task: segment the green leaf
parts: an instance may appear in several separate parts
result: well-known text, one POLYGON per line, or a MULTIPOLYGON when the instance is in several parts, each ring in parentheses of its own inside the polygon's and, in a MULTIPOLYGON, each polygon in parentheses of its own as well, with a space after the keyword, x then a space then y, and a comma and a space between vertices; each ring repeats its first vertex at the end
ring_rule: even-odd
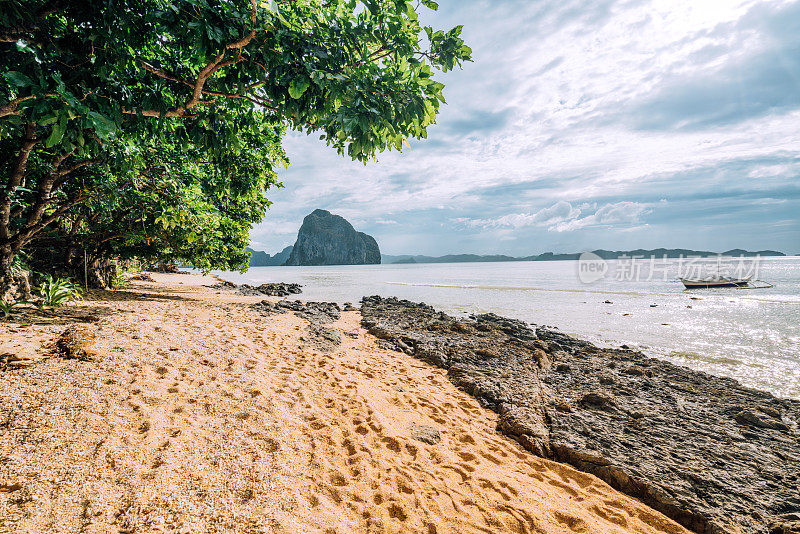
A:
POLYGON ((290 84, 289 88, 289 92, 290 96, 294 99, 299 99, 306 91, 310 84, 308 80, 304 78, 295 78, 290 84))
POLYGON ((92 111, 88 113, 88 117, 96 134, 101 138, 105 139, 115 132, 116 129, 114 123, 109 119, 100 113, 92 111))
MULTIPOLYGON (((60 121, 54 125, 50 135, 45 142, 46 148, 50 148, 54 146, 59 143, 62 139, 66 130, 66 121, 60 121)), ((65 118, 67 116, 61 116, 65 118)))
POLYGON ((17 71, 9 71, 3 74, 3 75, 8 81, 21 88, 30 86, 34 85, 32 81, 29 77, 22 73, 17 71))

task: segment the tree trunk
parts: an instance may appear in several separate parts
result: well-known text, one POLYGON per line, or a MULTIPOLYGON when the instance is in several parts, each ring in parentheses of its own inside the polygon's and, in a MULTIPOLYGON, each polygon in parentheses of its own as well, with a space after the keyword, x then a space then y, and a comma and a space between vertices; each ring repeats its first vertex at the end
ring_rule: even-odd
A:
POLYGON ((13 260, 13 254, 10 253, 9 247, 4 246, 0 252, 0 300, 4 300, 13 299, 12 291, 13 283, 13 275, 11 267, 13 260))
POLYGON ((5 247, 10 244, 11 234, 10 226, 11 216, 11 208, 13 201, 13 195, 22 182, 26 172, 29 155, 35 146, 40 141, 35 138, 36 130, 36 124, 30 123, 25 126, 25 136, 22 142, 19 154, 0 198, 0 243, 3 248, 3 254, 5 254, 5 247))
POLYGON ((8 246, 0 250, 0 300, 7 301, 12 301, 31 300, 31 295, 29 278, 29 273, 25 272, 14 272, 12 269, 12 263, 14 258, 14 254, 8 250, 8 246))

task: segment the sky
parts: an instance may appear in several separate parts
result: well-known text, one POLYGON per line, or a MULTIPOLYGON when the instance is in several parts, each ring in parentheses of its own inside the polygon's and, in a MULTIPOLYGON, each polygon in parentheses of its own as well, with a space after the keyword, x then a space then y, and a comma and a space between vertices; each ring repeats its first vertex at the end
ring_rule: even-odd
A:
POLYGON ((437 13, 421 8, 423 21, 443 29, 464 24, 463 37, 473 51, 474 62, 443 76, 447 101, 426 140, 411 142, 411 149, 383 154, 366 166, 337 155, 315 136, 292 131, 284 142, 292 165, 278 174, 285 187, 268 191, 272 204, 263 222, 251 231, 252 247, 273 253, 294 242, 303 217, 318 207, 343 216, 359 230, 375 236, 384 254, 443 254, 462 253, 525 255, 598 249, 685 248, 719 251, 735 248, 800 253, 800 1, 773 0, 547 0, 443 0, 437 13))

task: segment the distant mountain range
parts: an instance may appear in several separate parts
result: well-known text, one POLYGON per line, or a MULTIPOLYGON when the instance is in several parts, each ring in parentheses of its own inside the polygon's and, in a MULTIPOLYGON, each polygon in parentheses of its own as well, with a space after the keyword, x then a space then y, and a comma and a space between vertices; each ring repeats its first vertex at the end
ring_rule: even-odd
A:
MULTIPOLYGON (((383 263, 397 264, 420 263, 455 263, 480 262, 544 261, 575 260, 579 259, 581 253, 557 253, 547 252, 542 254, 522 257, 515 257, 504 255, 484 255, 466 254, 448 255, 436 257, 421 255, 382 255, 383 263)), ((642 249, 623 251, 611 251, 600 249, 591 252, 604 259, 618 259, 622 257, 642 257, 647 258, 654 257, 658 258, 701 257, 715 257, 721 254, 716 252, 685 249, 669 249, 659 248, 650 250, 642 249)), ((770 250, 750 251, 739 249, 733 249, 720 253, 724 256, 738 257, 773 256, 786 256, 782 252, 770 250)))
MULTIPOLYGON (((516 257, 504 255, 486 255, 466 254, 446 255, 437 257, 422 255, 382 255, 382 264, 452 263, 489 262, 542 261, 577 260, 582 253, 556 253, 548 252, 544 254, 521 257, 516 257)), ((740 249, 733 249, 721 253, 686 249, 640 249, 624 251, 611 251, 600 249, 591 252, 604 259, 617 259, 624 257, 664 258, 697 257, 715 257, 719 255, 732 257, 779 256, 787 256, 783 252, 771 250, 751 251, 740 249)), ((289 246, 273 256, 264 252, 247 249, 252 254, 249 266, 272 266, 283 265, 289 257, 293 247, 289 246)))
POLYGON ((262 251, 257 251, 247 247, 246 250, 251 253, 250 263, 248 264, 252 267, 259 266, 279 266, 284 264, 288 259, 294 247, 290 245, 285 248, 281 251, 272 256, 262 251))

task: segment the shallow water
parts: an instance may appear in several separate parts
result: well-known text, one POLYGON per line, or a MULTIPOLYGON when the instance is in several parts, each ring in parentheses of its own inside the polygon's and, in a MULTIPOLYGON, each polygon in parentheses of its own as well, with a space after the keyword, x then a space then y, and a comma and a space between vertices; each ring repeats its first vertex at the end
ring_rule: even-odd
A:
POLYGON ((302 299, 358 302, 363 295, 394 296, 427 303, 450 314, 493 313, 553 327, 604 346, 628 345, 648 354, 717 375, 733 377, 750 387, 767 390, 781 397, 800 398, 800 257, 761 259, 758 264, 738 265, 775 286, 766 290, 708 289, 686 291, 677 279, 679 272, 686 273, 686 264, 672 259, 655 265, 648 260, 609 262, 607 276, 592 283, 582 283, 578 275, 579 261, 299 267, 253 267, 246 273, 217 273, 234 282, 256 285, 269 281, 297 282, 304 285, 302 299))

